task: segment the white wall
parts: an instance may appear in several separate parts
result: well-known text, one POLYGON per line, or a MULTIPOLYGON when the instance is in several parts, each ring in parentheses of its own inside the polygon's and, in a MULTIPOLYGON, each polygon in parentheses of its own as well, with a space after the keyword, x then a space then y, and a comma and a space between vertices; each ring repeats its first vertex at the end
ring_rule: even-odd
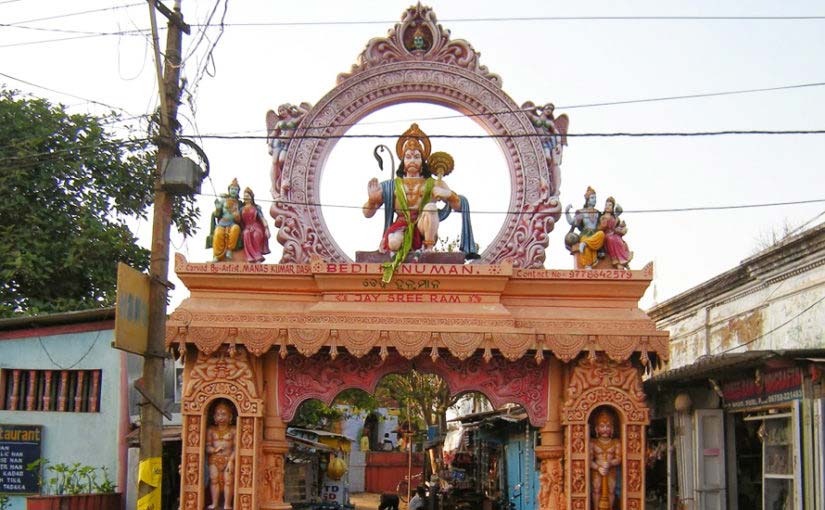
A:
MULTIPOLYGON (((5 424, 43 425, 42 446, 42 455, 52 463, 78 463, 94 466, 106 466, 110 477, 116 484, 119 476, 118 457, 118 431, 120 414, 121 370, 121 358, 123 354, 109 346, 113 340, 113 330, 96 331, 0 340, 0 369, 66 369, 85 370, 98 369, 102 370, 101 385, 100 412, 90 413, 27 411, 0 411, 0 423, 5 424)), ((21 510, 25 508, 25 497, 12 497, 11 510, 21 510)))

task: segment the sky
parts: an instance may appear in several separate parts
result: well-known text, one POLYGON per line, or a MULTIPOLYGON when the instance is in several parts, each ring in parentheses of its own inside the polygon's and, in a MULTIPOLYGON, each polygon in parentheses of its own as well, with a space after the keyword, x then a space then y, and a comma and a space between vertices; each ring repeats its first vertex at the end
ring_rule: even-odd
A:
MULTIPOLYGON (((512 0, 463 2, 441 0, 428 3, 453 39, 466 39, 481 55, 481 63, 501 77, 504 91, 517 103, 556 104, 556 114, 568 114, 571 133, 674 133, 737 130, 821 130, 825 128, 825 86, 800 86, 825 83, 825 5, 818 2, 613 1, 569 2, 512 0), (791 86, 780 90, 676 100, 602 105, 606 103, 791 86), (752 19, 775 16, 821 17, 817 19, 752 19)), ((629 232, 625 238, 634 254, 632 269, 655 262, 655 280, 640 304, 645 309, 735 266, 758 250, 760 240, 789 227, 818 223, 825 208, 825 135, 668 137, 570 137, 562 167, 561 201, 579 209, 587 186, 597 189, 600 209, 608 195, 622 205, 629 232), (802 201, 808 204, 714 210, 707 208, 802 201)), ((316 102, 335 86, 337 74, 348 71, 371 38, 385 36, 410 4, 405 1, 380 1, 222 2, 183 0, 185 21, 194 24, 224 20, 225 28, 195 26, 183 42, 187 87, 180 112, 185 133, 200 143, 211 161, 211 179, 203 184, 201 231, 191 240, 173 234, 172 248, 194 262, 212 258, 204 244, 215 193, 222 193, 233 178, 254 190, 259 203, 268 210, 270 157, 264 140, 197 139, 194 134, 265 135, 265 113, 283 103, 316 102)), ((0 0, 0 84, 68 105, 72 112, 106 113, 111 105, 134 117, 154 111, 158 102, 152 48, 147 32, 121 33, 150 27, 146 3, 123 1, 0 0), (99 35, 59 31, 121 34, 99 35)), ((385 178, 371 155, 376 141, 343 140, 336 145, 322 176, 323 215, 335 241, 348 253, 376 249, 383 221, 363 218, 356 208, 366 200, 366 182, 372 177, 385 178)), ((452 153, 457 167, 447 182, 471 202, 476 239, 483 250, 501 226, 511 186, 503 157, 493 140, 433 139, 433 149, 452 153)), ((440 106, 412 104, 391 107, 368 116, 351 133, 397 134, 416 121, 426 133, 483 134, 476 123, 440 106)), ((571 269, 573 262, 562 242, 568 227, 562 218, 552 234, 545 267, 571 269)), ((148 248, 151 222, 133 222, 134 231, 148 248)), ((173 278, 178 288, 173 294, 172 308, 187 296, 186 288, 173 278)), ((268 264, 280 260, 280 247, 273 238, 268 264)), ((443 234, 453 237, 458 228, 445 223, 443 234)))

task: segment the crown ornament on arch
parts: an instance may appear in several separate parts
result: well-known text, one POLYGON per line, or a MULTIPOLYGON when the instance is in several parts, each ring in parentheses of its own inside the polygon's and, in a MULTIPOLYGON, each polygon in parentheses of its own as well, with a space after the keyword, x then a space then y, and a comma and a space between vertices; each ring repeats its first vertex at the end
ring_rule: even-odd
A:
POLYGON ((338 74, 337 85, 349 78, 376 66, 400 62, 419 61, 436 62, 459 66, 484 76, 500 88, 502 84, 501 78, 479 63, 480 55, 467 41, 461 39, 450 41, 450 31, 438 24, 436 16, 431 7, 423 6, 420 2, 406 10, 401 19, 389 32, 387 38, 374 38, 370 40, 349 73, 338 74))

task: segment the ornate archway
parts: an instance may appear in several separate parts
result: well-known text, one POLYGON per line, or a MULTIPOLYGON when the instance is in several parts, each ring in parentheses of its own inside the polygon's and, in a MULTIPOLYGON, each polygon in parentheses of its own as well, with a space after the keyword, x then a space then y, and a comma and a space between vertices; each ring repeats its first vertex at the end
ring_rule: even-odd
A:
POLYGON ((348 258, 334 241, 316 204, 320 203, 320 182, 324 165, 337 140, 349 127, 371 112, 390 105, 414 101, 430 102, 448 107, 470 116, 497 140, 506 158, 512 189, 508 210, 520 213, 508 215, 503 227, 477 263, 490 264, 508 260, 516 267, 543 267, 548 237, 561 213, 559 194, 561 151, 567 127, 567 116, 552 119, 552 106, 545 107, 541 125, 533 125, 537 115, 531 102, 520 107, 501 89, 501 79, 479 63, 479 55, 466 40, 450 40, 449 33, 438 24, 433 10, 419 5, 408 9, 388 37, 372 39, 350 72, 339 75, 337 86, 312 107, 305 103, 299 108, 284 104, 279 110, 297 126, 286 133, 277 127, 277 116, 272 112, 269 130, 291 138, 283 166, 273 184, 273 204, 270 211, 279 230, 278 239, 284 248, 281 263, 308 263, 314 255, 331 262, 349 262, 348 258), (411 46, 412 32, 421 30, 426 40, 424 50, 411 46), (554 143, 557 154, 553 159, 544 153, 543 143, 554 143))
POLYGON ((548 363, 537 364, 533 359, 523 358, 512 362, 498 355, 485 361, 480 353, 464 360, 448 355, 433 359, 425 354, 408 360, 396 352, 383 360, 377 351, 360 358, 350 355, 343 355, 333 359, 322 353, 308 358, 297 353, 288 355, 282 360, 279 372, 280 409, 282 420, 290 421, 301 403, 313 397, 329 405, 341 391, 352 388, 360 389, 372 394, 381 379, 388 374, 406 372, 413 368, 422 372, 436 374, 445 381, 452 395, 473 391, 483 393, 494 407, 498 408, 507 403, 516 403, 523 406, 533 426, 540 427, 546 422, 548 394, 546 384, 548 363))
POLYGON ((653 322, 635 306, 652 280, 652 265, 639 270, 543 270, 548 235, 559 216, 559 164, 567 126, 566 116, 553 117, 552 105, 537 108, 530 102, 520 107, 501 90, 501 80, 479 64, 478 55, 465 41, 451 41, 429 8, 419 5, 408 9, 387 38, 372 39, 351 72, 340 76, 338 85, 316 105, 284 106, 267 116, 273 143, 272 189, 275 200, 271 210, 285 254, 280 264, 190 262, 177 254, 174 269, 191 293, 167 321, 167 343, 185 354, 183 489, 181 496, 184 510, 200 510, 204 500, 205 435, 210 401, 224 397, 237 408, 239 436, 236 509, 289 509, 283 498, 286 426, 301 402, 312 397, 328 402, 345 387, 373 390, 381 375, 414 367, 442 375, 453 393, 478 390, 497 405, 512 401, 522 405, 542 438, 536 453, 542 465, 540 509, 586 509, 588 474, 578 475, 587 456, 587 419, 596 405, 613 405, 620 415, 626 459, 624 508, 638 508, 645 483, 632 475, 642 458, 647 412, 637 387, 642 364, 667 356, 667 333, 656 330, 653 322), (350 262, 331 237, 317 206, 320 177, 335 138, 346 132, 344 127, 382 106, 409 101, 431 101, 471 115, 500 142, 513 185, 509 209, 523 213, 511 215, 481 259, 469 264, 401 264, 390 283, 383 282, 381 264, 350 262))

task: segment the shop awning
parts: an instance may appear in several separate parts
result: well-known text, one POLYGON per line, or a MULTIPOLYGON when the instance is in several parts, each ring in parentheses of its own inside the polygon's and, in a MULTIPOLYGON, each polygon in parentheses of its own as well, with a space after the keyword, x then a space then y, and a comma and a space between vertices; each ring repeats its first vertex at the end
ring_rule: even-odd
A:
POLYGON ((697 359, 694 363, 656 374, 646 381, 644 385, 669 384, 685 382, 699 379, 714 378, 724 379, 738 376, 742 371, 762 366, 770 363, 784 360, 792 362, 801 362, 810 363, 812 359, 825 358, 825 349, 797 349, 799 350, 751 351, 704 356, 697 359))

